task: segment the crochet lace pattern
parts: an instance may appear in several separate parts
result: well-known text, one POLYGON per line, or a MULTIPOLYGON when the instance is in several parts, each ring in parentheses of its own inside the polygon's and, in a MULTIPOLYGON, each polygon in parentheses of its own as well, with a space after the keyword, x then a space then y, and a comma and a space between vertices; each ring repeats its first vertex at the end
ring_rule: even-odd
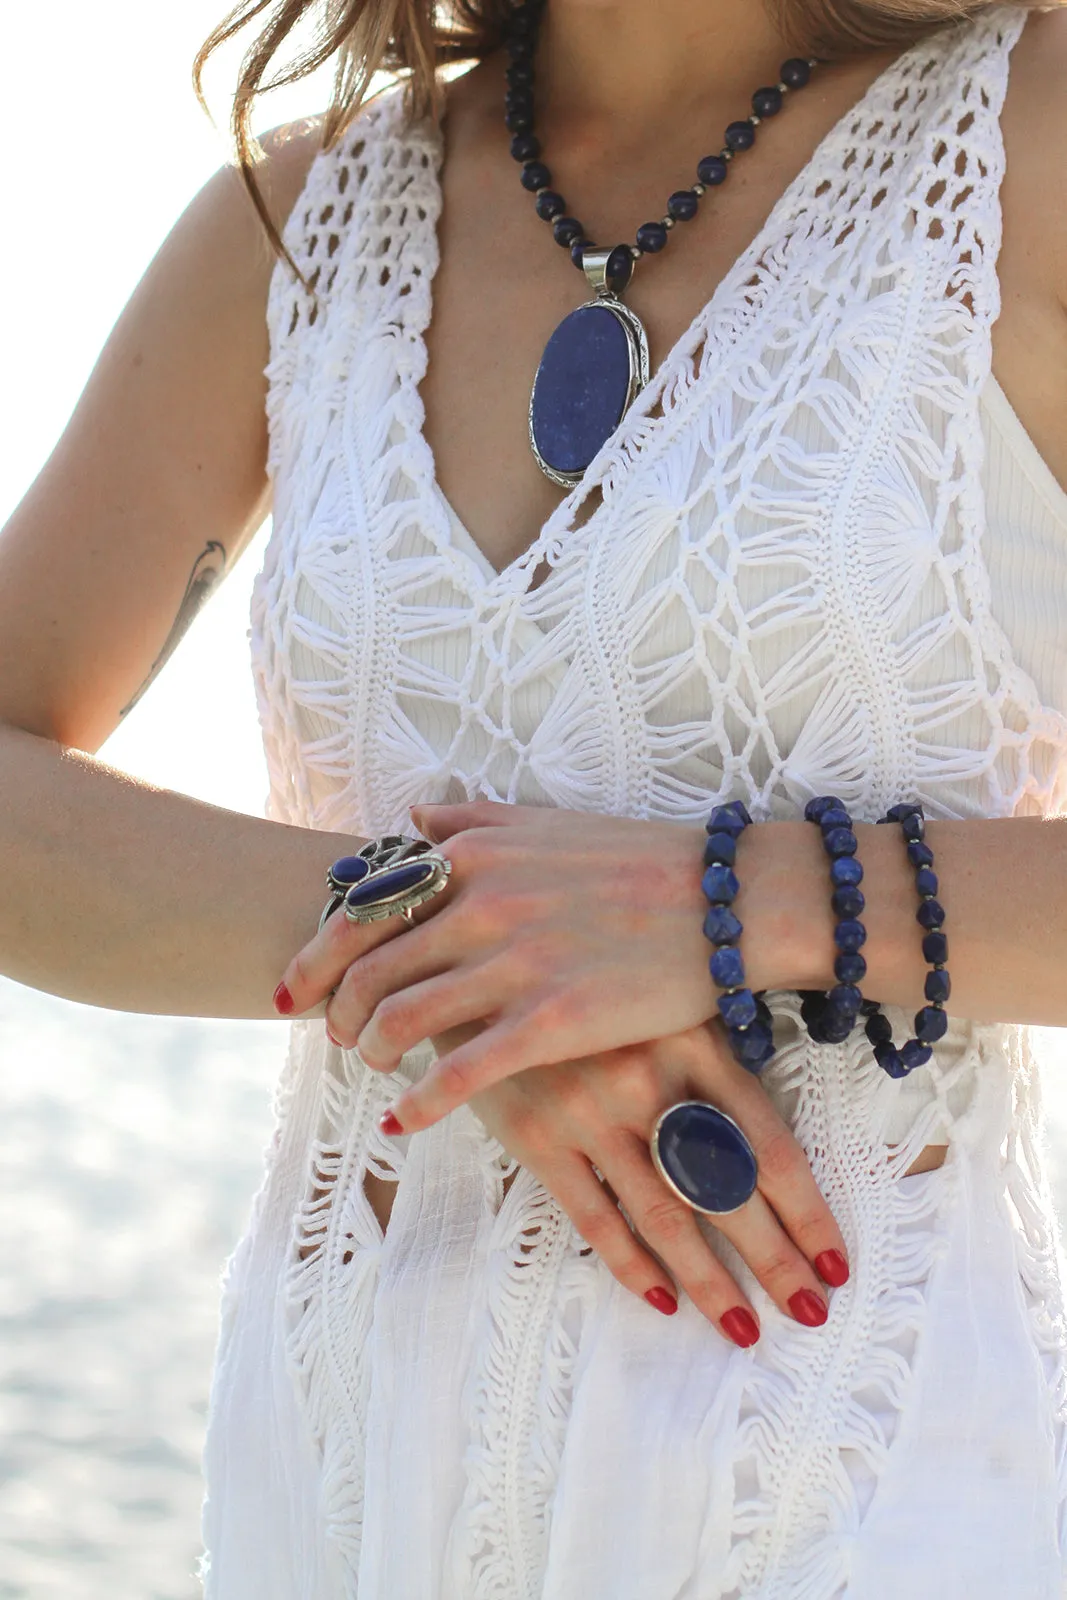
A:
MULTIPOLYGON (((253 597, 251 645, 276 820, 368 835, 404 828, 416 799, 485 797, 656 819, 697 821, 715 798, 742 798, 757 819, 796 816, 812 793, 838 792, 856 818, 873 820, 900 797, 917 798, 931 817, 1045 815, 1063 806, 1067 720, 1042 702, 991 615, 982 549, 980 389, 989 371, 1004 158, 998 119, 1022 14, 1006 7, 905 51, 829 134, 530 549, 497 575, 457 538, 424 435, 421 398, 440 206, 441 137, 429 123, 408 124, 400 89, 379 96, 313 167, 285 237, 314 291, 310 297, 280 264, 271 283, 268 406, 275 528, 253 597)), ((905 1407, 932 1273, 970 1155, 993 1150, 1015 1213, 1018 1264, 1056 1420, 1061 1502, 1067 1499, 1065 1332, 1048 1196, 1038 1159, 1039 1097, 1022 1032, 956 1025, 918 1091, 907 1139, 889 1148, 883 1132, 895 1092, 861 1043, 813 1048, 787 995, 774 1002, 782 1045, 765 1082, 792 1123, 863 1271, 834 1303, 832 1336, 815 1343, 756 1297, 766 1331, 739 1371, 733 1485, 717 1600, 829 1600, 845 1590, 850 1542, 869 1504, 905 1407), (932 1135, 952 1142, 949 1163, 917 1188, 897 1181, 932 1135)), ((546 1191, 525 1171, 502 1200, 512 1161, 466 1109, 402 1149, 377 1134, 377 1115, 432 1059, 425 1046, 387 1080, 300 1030, 288 1091, 313 1105, 311 1147, 287 1280, 288 1358, 320 1456, 327 1519, 349 1598, 358 1595, 380 1231, 361 1185, 365 1170, 398 1182, 397 1218, 410 1162, 473 1173, 488 1249, 464 1395, 466 1488, 449 1536, 454 1591, 477 1600, 540 1596, 582 1335, 605 1292, 605 1270, 546 1191)))

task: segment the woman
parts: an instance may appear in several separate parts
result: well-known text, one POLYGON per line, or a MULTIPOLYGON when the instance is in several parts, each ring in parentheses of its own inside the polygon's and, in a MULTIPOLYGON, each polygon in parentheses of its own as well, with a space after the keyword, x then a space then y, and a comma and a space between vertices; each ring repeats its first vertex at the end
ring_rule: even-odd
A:
MULTIPOLYGON (((344 120, 281 130, 267 140, 261 208, 291 259, 276 264, 230 172, 214 178, 176 227, 117 326, 62 442, 0 541, 5 973, 43 988, 126 1009, 295 1018, 269 1173, 229 1275, 208 1445, 207 1589, 217 1600, 507 1596, 819 1600, 1062 1594, 1067 1463, 1065 1329, 1026 1023, 1066 1024, 1067 824, 1058 821, 1067 737, 1060 598, 1067 586, 1064 137, 1058 101, 1067 52, 1064 19, 978 4, 555 0, 510 12, 471 0, 450 48, 417 5, 338 7, 320 55, 337 51, 349 106, 383 59, 415 69, 413 115, 395 88, 344 120), (270 821, 247 819, 131 783, 90 757, 161 662, 174 615, 232 565, 273 494, 274 533, 253 601, 252 649, 272 781, 270 821), (648 330, 650 380, 589 447, 566 381, 529 390, 556 324, 610 285, 648 330), (690 1099, 733 1117, 758 1164, 750 1199, 694 1209, 670 1185, 657 1119, 690 1099), (409 919, 351 920, 323 869, 412 821, 448 863, 409 919), (862 1026, 833 1044, 816 993, 860 981, 899 1043, 924 997, 943 1028, 946 967, 916 929, 916 884, 931 932, 951 937, 952 1025, 905 1078, 880 1070, 862 1026), (738 877, 709 916, 772 1007, 774 1056, 758 1078, 735 1058, 750 1022, 723 1026, 741 982, 712 982, 702 927, 704 819, 723 800, 750 808, 718 813, 709 858, 738 877), (826 864, 862 860, 866 945, 846 982, 826 864), (898 801, 924 804, 937 877, 902 846, 922 825, 873 826, 898 801), (804 806, 831 791, 858 821, 840 853, 804 806), (445 83, 434 52, 477 60, 445 83), (590 227, 560 227, 559 190, 590 227), (61 918, 39 885, 64 882, 61 918)), ((244 73, 237 124, 273 52, 305 6, 282 7, 244 73)))

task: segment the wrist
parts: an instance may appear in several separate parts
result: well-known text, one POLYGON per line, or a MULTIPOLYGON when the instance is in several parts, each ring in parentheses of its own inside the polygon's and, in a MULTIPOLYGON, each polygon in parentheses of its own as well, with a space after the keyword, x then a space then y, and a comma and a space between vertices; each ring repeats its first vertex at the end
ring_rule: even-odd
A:
POLYGON ((833 983, 834 943, 828 865, 818 829, 803 820, 759 824, 746 830, 739 840, 737 874, 740 884, 735 909, 744 929, 740 945, 752 990, 824 989, 833 983))

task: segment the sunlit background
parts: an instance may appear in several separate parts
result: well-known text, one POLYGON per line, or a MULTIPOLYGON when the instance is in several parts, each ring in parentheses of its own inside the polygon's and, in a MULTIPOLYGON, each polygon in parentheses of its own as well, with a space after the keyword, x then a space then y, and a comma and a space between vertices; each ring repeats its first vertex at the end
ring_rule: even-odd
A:
MULTIPOLYGON (((270 1095, 285 1049, 285 1025, 128 1016, 75 1005, 0 982, 0 1600, 195 1600, 200 1490, 199 1464, 222 1263, 243 1227, 269 1132, 270 1095)), ((107 333, 162 238, 193 194, 225 157, 224 141, 193 100, 188 69, 196 47, 223 11, 214 0, 53 2, 6 10, 4 210, 0 272, 4 360, 0 399, 0 523, 19 499, 61 432, 107 333)), ((249 674, 247 643, 248 592, 270 527, 264 528, 155 684, 100 755, 136 775, 239 810, 260 814, 267 786, 249 674)), ((266 101, 256 124, 260 129, 323 107, 330 93, 323 75, 266 101)), ((1067 1075, 1054 1057, 1048 1077, 1055 1118, 1053 1158, 1061 1194, 1067 1192, 1067 1075)), ((207 83, 220 126, 237 55, 231 48, 207 83)))

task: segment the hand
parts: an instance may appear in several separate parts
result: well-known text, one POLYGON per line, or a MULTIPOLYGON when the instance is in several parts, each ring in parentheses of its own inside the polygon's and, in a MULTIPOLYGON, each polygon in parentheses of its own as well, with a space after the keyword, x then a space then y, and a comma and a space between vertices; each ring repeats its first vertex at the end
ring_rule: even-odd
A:
MULTIPOLYGON (((672 1037, 575 1061, 528 1069, 473 1095, 468 1103, 489 1132, 552 1194, 624 1288, 643 1298, 651 1290, 674 1290, 664 1264, 704 1316, 736 1343, 746 1347, 758 1338, 758 1320, 750 1301, 707 1243, 693 1210, 671 1192, 653 1165, 647 1142, 659 1113, 681 1099, 705 1099, 733 1117, 753 1144, 759 1168, 759 1189, 741 1209, 712 1223, 735 1247, 781 1311, 812 1327, 826 1320, 826 1299, 812 1262, 828 1282, 841 1284, 848 1273, 843 1238, 815 1183, 803 1151, 757 1081, 734 1061, 717 1022, 672 1037), (633 1220, 636 1238, 616 1203, 616 1196, 633 1220)), ((471 1030, 456 1030, 433 1043, 449 1050, 471 1030)))

